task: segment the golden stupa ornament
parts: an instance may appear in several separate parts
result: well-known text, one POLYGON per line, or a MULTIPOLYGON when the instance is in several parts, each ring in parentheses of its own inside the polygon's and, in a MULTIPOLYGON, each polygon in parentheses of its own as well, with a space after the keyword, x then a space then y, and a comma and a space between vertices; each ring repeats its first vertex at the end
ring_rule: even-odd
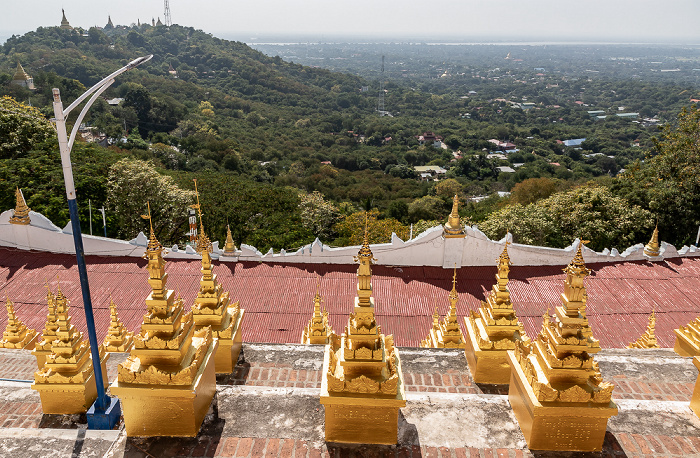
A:
POLYGON ((655 311, 652 311, 651 315, 649 316, 648 325, 644 334, 641 336, 634 342, 631 343, 626 347, 631 349, 634 348, 645 349, 656 348, 660 348, 657 342, 655 334, 655 311))
POLYGON ((192 207, 198 210, 200 225, 197 237, 197 251, 202 256, 201 269, 200 289, 192 307, 192 311, 196 331, 210 326, 214 337, 218 339, 219 346, 215 354, 215 369, 216 373, 228 374, 232 372, 239 356, 242 344, 242 323, 244 316, 244 310, 240 308, 239 302, 230 305, 229 292, 224 292, 222 285, 218 284, 217 275, 213 273, 212 257, 212 245, 204 230, 201 206, 196 181, 194 179, 197 204, 192 207))
POLYGON ((697 317, 685 326, 681 326, 673 331, 676 335, 676 339, 674 347, 674 351, 681 356, 700 356, 700 317, 697 317))
POLYGON ((25 225, 30 225, 30 219, 29 215, 30 209, 27 205, 24 198, 22 191, 18 188, 16 188, 16 205, 13 216, 12 216, 9 221, 12 224, 25 225))
POLYGON ((464 238, 466 234, 461 224, 459 215, 458 210, 459 202, 459 198, 456 193, 453 199, 453 203, 452 210, 448 218, 448 222, 444 224, 443 229, 443 233, 444 237, 449 238, 464 238))
POLYGON ((195 332, 192 312, 184 313, 184 303, 179 296, 176 300, 174 291, 166 288, 167 276, 163 255, 163 248, 156 238, 153 229, 149 207, 148 215, 141 215, 150 222, 150 237, 145 256, 148 261, 149 284, 152 290, 145 300, 147 308, 139 334, 134 335, 134 345, 128 358, 118 366, 118 377, 109 390, 121 400, 127 436, 196 436, 216 390, 215 383, 214 356, 219 342, 213 338, 211 328, 207 327, 195 332))
POLYGON ((334 332, 328 321, 328 314, 326 310, 321 311, 321 304, 323 300, 319 292, 320 285, 317 283, 317 290, 314 299, 314 305, 312 318, 302 332, 301 341, 302 344, 320 344, 324 345, 328 343, 328 337, 334 332))
POLYGON ((364 241, 355 260, 359 264, 357 272, 357 295, 353 312, 349 316, 348 324, 342 336, 331 334, 325 353, 320 401, 325 407, 325 440, 329 442, 346 442, 370 444, 396 444, 398 439, 398 412, 406 403, 399 354, 393 343, 393 336, 384 336, 375 319, 371 280, 371 265, 375 260, 368 243, 366 218, 364 241))
MULTIPOLYGON (((42 369, 44 365, 46 358, 51 352, 51 346, 53 341, 57 339, 57 331, 58 327, 56 311, 56 297, 51 291, 47 281, 45 286, 47 290, 46 300, 48 309, 47 319, 41 336, 38 340, 32 353, 35 357, 37 361, 37 365, 38 369, 42 369)), ((61 292, 61 301, 66 300, 61 292)), ((59 286, 59 293, 60 291, 60 284, 59 286)))
POLYGON ((237 249, 233 240, 230 228, 230 227, 227 223, 227 234, 223 252, 225 256, 226 255, 233 255, 236 251, 237 249))
POLYGON ((133 333, 126 328, 118 317, 117 307, 112 298, 110 298, 110 324, 103 343, 103 348, 108 352, 112 352, 125 353, 130 351, 133 344, 133 333))
POLYGON ((533 343, 517 342, 515 350, 508 352, 512 372, 509 390, 509 400, 529 448, 533 450, 583 451, 600 451, 603 444, 608 418, 617 414, 617 407, 611 399, 614 384, 603 382, 600 370, 592 355, 600 351, 600 345, 593 336, 586 314, 587 297, 584 280, 590 273, 583 260, 582 247, 585 242, 581 241, 573 261, 563 270, 566 274, 564 291, 561 295, 561 304, 555 308, 555 321, 550 320, 549 311, 544 316, 542 330, 533 343))
POLYGON ((507 351, 515 349, 516 344, 521 341, 528 343, 529 339, 522 324, 519 320, 512 304, 508 286, 511 261, 508 254, 508 246, 510 242, 506 241, 504 248, 497 261, 498 265, 496 276, 496 282, 477 312, 471 311, 470 316, 463 318, 466 331, 466 344, 465 353, 472 376, 476 383, 503 384, 509 384, 511 371, 507 351))
MULTIPOLYGON (((82 333, 78 331, 72 323, 67 298, 63 295, 59 285, 58 292, 54 299, 57 330, 55 337, 51 344, 51 353, 47 356, 42 368, 35 372, 34 381, 31 388, 39 392, 43 414, 76 414, 86 412, 97 398, 97 392, 94 376, 94 370, 88 341, 82 339, 82 333)), ((104 379, 98 383, 104 383, 105 389, 108 385, 106 365, 109 355, 100 347, 100 362, 104 379)))
POLYGON ((430 348, 465 348, 465 341, 457 319, 457 312, 458 294, 456 288, 456 267, 453 273, 453 287, 448 297, 450 304, 449 310, 442 323, 438 322, 440 317, 436 306, 433 316, 433 325, 427 337, 421 341, 421 347, 430 348))
POLYGON ((22 321, 17 318, 14 308, 14 304, 6 297, 6 307, 8 318, 8 322, 5 330, 3 333, 3 337, 0 341, 0 348, 19 349, 25 349, 30 350, 34 349, 38 335, 36 331, 27 327, 22 321))
POLYGON ((646 256, 654 257, 659 256, 660 252, 660 247, 658 237, 658 223, 654 230, 651 238, 649 242, 645 246, 643 252, 646 256))

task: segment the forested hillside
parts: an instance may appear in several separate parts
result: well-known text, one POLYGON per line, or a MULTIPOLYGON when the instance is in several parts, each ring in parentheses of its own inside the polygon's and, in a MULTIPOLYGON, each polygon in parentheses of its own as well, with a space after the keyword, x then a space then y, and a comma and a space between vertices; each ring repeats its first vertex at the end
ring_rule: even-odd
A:
MULTIPOLYGON (((142 223, 134 209, 146 199, 161 201, 159 235, 166 243, 183 241, 186 223, 185 202, 191 198, 192 178, 200 179, 205 222, 214 239, 223 239, 228 221, 237 243, 250 243, 261 249, 292 249, 317 237, 329 243, 352 243, 357 229, 355 213, 374 207, 371 228, 373 241, 386 240, 392 230, 407 234, 409 223, 421 229, 447 216, 455 192, 463 198, 462 212, 466 223, 479 223, 494 238, 509 227, 517 241, 565 247, 580 228, 558 229, 547 206, 581 204, 582 220, 594 248, 624 247, 648 237, 655 219, 673 221, 674 227, 659 229, 672 243, 686 243, 696 231, 699 217, 693 212, 679 224, 661 197, 639 189, 652 174, 643 158, 679 148, 652 138, 658 134, 657 122, 674 121, 675 115, 696 90, 692 84, 600 77, 572 78, 570 68, 566 74, 538 74, 529 69, 462 68, 463 73, 432 79, 419 76, 386 81, 385 101, 392 117, 377 114, 377 80, 292 63, 184 26, 154 27, 144 25, 110 29, 66 30, 51 26, 10 38, 0 49, 0 94, 11 96, 0 104, 4 120, 25 128, 24 141, 0 142, 0 205, 12 208, 14 186, 22 187, 31 207, 48 215, 58 226, 68 222, 56 144, 38 116, 52 117, 51 89, 58 86, 66 105, 98 80, 140 55, 155 54, 150 62, 123 75, 91 109, 86 119, 89 135, 105 134, 108 148, 77 141, 74 156, 79 203, 86 226, 88 198, 94 209, 106 204, 109 235, 130 238, 142 223), (440 182, 421 181, 413 167, 428 164, 446 168, 447 179, 440 182), (9 84, 19 61, 34 79, 36 91, 9 84), (420 143, 418 136, 430 130, 443 138, 440 147, 420 143), (516 146, 517 151, 494 157, 494 139, 516 146), (473 196, 513 190, 511 198, 492 197, 479 202, 467 200, 473 196), (619 105, 640 111, 639 119, 615 117, 619 105), (549 216, 548 229, 531 233, 541 215, 549 216), (567 147, 561 140, 587 138, 579 147, 567 147), (588 111, 600 109, 609 115, 604 120, 591 117, 588 111), (590 193, 570 190, 589 182, 590 193), (168 202, 184 202, 181 210, 168 206, 168 202), (624 167, 635 177, 616 176, 624 167), (643 116, 658 117, 652 122, 640 122, 643 116), (14 101, 37 107, 34 111, 14 101)), ((675 206, 676 212, 685 197, 675 195, 675 206)), ((101 218, 93 215, 95 228, 101 218)))

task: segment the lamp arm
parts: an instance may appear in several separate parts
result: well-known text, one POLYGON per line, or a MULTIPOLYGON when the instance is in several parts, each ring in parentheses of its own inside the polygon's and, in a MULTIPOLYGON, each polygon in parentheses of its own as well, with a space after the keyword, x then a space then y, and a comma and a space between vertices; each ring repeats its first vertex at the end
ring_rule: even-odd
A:
POLYGON ((103 83, 103 86, 98 89, 90 99, 83 109, 80 113, 75 123, 70 136, 68 143, 68 150, 72 152, 72 148, 78 130, 88 110, 98 97, 110 86, 114 83, 114 78, 103 83))

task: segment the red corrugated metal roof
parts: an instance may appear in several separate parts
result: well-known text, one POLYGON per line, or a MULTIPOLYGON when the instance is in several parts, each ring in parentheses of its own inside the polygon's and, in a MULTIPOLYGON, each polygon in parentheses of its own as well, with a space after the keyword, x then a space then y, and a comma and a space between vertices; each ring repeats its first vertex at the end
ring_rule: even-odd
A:
MULTIPOLYGON (((603 347, 622 347, 637 339, 645 330, 649 313, 655 308, 657 339, 662 346, 671 347, 674 341, 673 329, 686 324, 700 313, 700 259, 677 258, 656 263, 639 261, 588 265, 594 272, 586 281, 588 293, 588 315, 595 334, 603 347)), ((332 325, 337 332, 342 332, 353 306, 356 289, 355 265, 283 264, 242 262, 238 263, 216 263, 215 274, 233 301, 239 300, 246 313, 243 331, 244 340, 250 342, 297 342, 312 313, 312 301, 318 281, 332 325)), ((394 334, 397 345, 415 346, 428 334, 435 305, 444 316, 448 307, 448 294, 452 287, 452 270, 435 267, 402 267, 374 266, 373 283, 377 319, 384 332, 394 334)), ((45 281, 56 291, 58 274, 62 290, 71 301, 73 322, 81 331, 85 329, 78 275, 74 256, 0 248, 0 295, 6 295, 15 303, 18 316, 29 326, 41 331, 46 318, 45 281)), ((129 329, 138 331, 145 309, 144 300, 149 291, 144 259, 127 257, 118 258, 90 256, 87 260, 98 338, 104 336, 109 323, 109 296, 117 303, 120 316, 129 329)), ((529 335, 534 338, 540 328, 544 311, 558 304, 564 277, 562 266, 515 266, 511 268, 509 286, 513 303, 529 335)), ((457 271, 458 314, 461 318, 477 308, 495 282, 496 266, 491 267, 463 267, 457 271)), ((172 260, 167 263, 168 287, 181 295, 187 307, 193 302, 199 287, 200 263, 192 260, 172 260)), ((0 331, 6 326, 6 314, 0 313, 0 331)))

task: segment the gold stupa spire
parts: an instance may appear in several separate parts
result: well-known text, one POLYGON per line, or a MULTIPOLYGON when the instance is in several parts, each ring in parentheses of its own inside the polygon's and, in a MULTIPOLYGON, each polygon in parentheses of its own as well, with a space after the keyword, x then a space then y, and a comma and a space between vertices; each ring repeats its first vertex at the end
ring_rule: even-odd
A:
POLYGON ((20 62, 18 60, 15 73, 13 77, 13 81, 19 81, 26 80, 30 79, 30 77, 26 71, 24 69, 20 62))
POLYGON ((17 187, 15 192, 16 198, 16 206, 14 210, 14 215, 11 217, 9 222, 13 224, 26 225, 30 224, 30 219, 29 215, 30 209, 27 205, 24 198, 22 191, 17 187))
POLYGON ((66 17, 64 9, 62 9, 62 18, 60 26, 60 28, 67 29, 72 29, 72 27, 69 23, 66 17))
POLYGON ((507 351, 515 349, 518 342, 522 341, 529 342, 523 326, 517 316, 511 300, 508 286, 511 261, 508 252, 508 235, 502 252, 497 260, 496 282, 480 306, 479 310, 470 312, 470 316, 464 318, 464 322, 467 333, 467 345, 465 352, 473 378, 478 383, 508 384, 510 379, 510 369, 507 358, 507 351))
POLYGON ((359 263, 357 273, 357 296, 342 337, 331 333, 326 350, 321 391, 321 402, 325 407, 325 441, 395 444, 397 439, 398 408, 405 406, 405 402, 399 355, 393 344, 393 335, 385 336, 376 322, 374 311, 375 302, 372 296, 371 265, 375 261, 367 238, 367 215, 365 215, 365 239, 355 259, 359 263), (371 426, 374 421, 381 422, 381 427, 375 428, 371 426))
POLYGON ((448 296, 450 306, 441 324, 439 320, 440 317, 437 305, 433 317, 433 325, 427 337, 421 341, 421 347, 430 348, 465 348, 465 340, 459 325, 457 318, 457 312, 458 294, 456 288, 456 266, 453 273, 453 287, 448 296))
POLYGON ((206 235, 203 227, 203 223, 201 205, 199 199, 199 195, 197 187, 197 180, 193 179, 195 187, 195 193, 197 201, 197 204, 191 205, 190 208, 196 209, 198 213, 200 225, 200 229, 197 235, 196 251, 204 257, 204 253, 206 252, 208 257, 213 250, 212 244, 210 240, 206 235))
POLYGON ((655 311, 653 310, 648 320, 648 325, 644 334, 635 341, 629 344, 626 348, 641 348, 639 349, 648 348, 660 348, 657 342, 655 334, 655 311))
MULTIPOLYGON (((71 323, 72 318, 69 314, 69 301, 61 290, 59 284, 57 293, 54 299, 57 329, 55 337, 51 344, 51 352, 47 355, 43 367, 33 375, 35 382, 31 387, 39 392, 41 399, 42 409, 45 414, 73 414, 86 412, 97 397, 94 375, 93 362, 88 341, 83 339, 82 333, 71 323)), ((101 347, 99 351, 100 359, 97 363, 102 365, 103 375, 103 380, 97 382, 107 385, 106 361, 108 358, 101 347)))
POLYGON ((236 249, 236 247, 232 237, 232 233, 231 232, 230 227, 227 223, 227 234, 223 252, 225 254, 231 254, 235 253, 236 249))
POLYGON ((587 295, 584 280, 590 273, 583 260, 582 247, 587 241, 581 241, 572 262, 563 270, 566 274, 564 291, 561 295, 561 304, 555 308, 554 321, 550 320, 548 312, 544 317, 542 329, 534 343, 518 342, 514 351, 509 352, 509 360, 512 370, 509 399, 530 448, 540 450, 599 451, 602 446, 608 417, 617 414, 617 406, 610 400, 614 385, 603 381, 598 365, 592 356, 600 350, 599 342, 594 338, 586 314, 587 295), (580 418, 587 418, 588 424, 585 435, 576 433, 581 427, 580 418), (546 421, 555 414, 559 420, 553 423, 546 421))
POLYGON ((654 230, 651 238, 649 242, 645 246, 643 252, 645 255, 653 257, 659 256, 660 252, 660 249, 658 237, 658 223, 654 230))
POLYGON ((31 350, 35 347, 35 343, 38 336, 36 331, 27 327, 22 321, 17 318, 14 308, 14 304, 10 301, 9 297, 6 297, 6 308, 8 316, 8 322, 1 341, 0 342, 0 348, 5 348, 26 349, 31 350))
POLYGON ((314 302, 312 318, 302 332, 301 341, 302 344, 325 344, 328 342, 328 338, 333 331, 328 321, 328 315, 327 311, 321 311, 321 304, 323 300, 320 294, 320 278, 317 283, 316 293, 313 300, 314 302))
POLYGON ((129 331, 123 324, 119 318, 116 305, 110 295, 110 325, 104 340, 103 345, 105 351, 110 352, 121 352, 119 353, 129 352, 133 343, 133 332, 129 331))
POLYGON ((51 351, 52 342, 57 338, 56 332, 58 328, 56 310, 56 296, 53 294, 47 280, 45 286, 47 290, 46 300, 48 309, 47 319, 42 334, 39 338, 32 354, 36 357, 38 369, 42 368, 45 362, 46 357, 51 351))
POLYGON ((464 237, 465 235, 464 229, 461 224, 459 215, 458 210, 459 202, 459 198, 456 193, 453 199, 453 203, 452 210, 448 218, 447 222, 444 226, 444 233, 445 237, 464 237))

